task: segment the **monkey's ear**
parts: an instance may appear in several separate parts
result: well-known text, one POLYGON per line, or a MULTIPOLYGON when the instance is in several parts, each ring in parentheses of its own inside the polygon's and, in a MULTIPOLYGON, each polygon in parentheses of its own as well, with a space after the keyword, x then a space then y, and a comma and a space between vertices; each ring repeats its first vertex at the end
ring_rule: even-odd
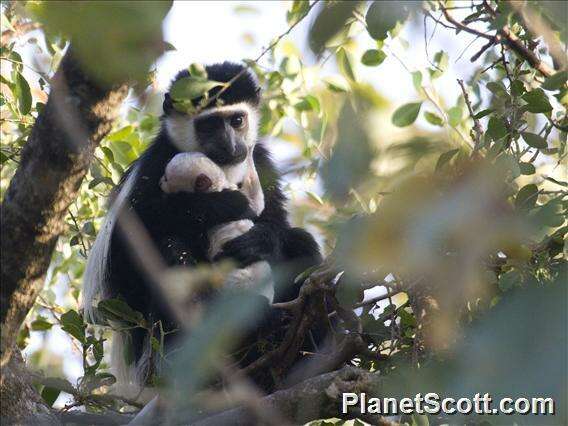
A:
POLYGON ((164 114, 169 115, 170 115, 174 108, 173 106, 173 102, 168 92, 167 94, 166 92, 163 104, 163 108, 164 114))

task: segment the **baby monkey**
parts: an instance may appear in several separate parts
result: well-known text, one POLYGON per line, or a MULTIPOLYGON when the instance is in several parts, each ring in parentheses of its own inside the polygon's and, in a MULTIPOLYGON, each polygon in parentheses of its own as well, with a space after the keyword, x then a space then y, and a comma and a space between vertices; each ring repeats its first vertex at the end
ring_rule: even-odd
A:
MULTIPOLYGON (((174 156, 166 166, 165 172, 160 181, 160 187, 162 191, 169 194, 180 192, 220 192, 224 190, 239 190, 248 198, 252 210, 258 215, 264 210, 264 197, 257 173, 251 155, 247 160, 248 170, 241 188, 227 180, 226 176, 222 169, 204 154, 193 152, 183 152, 174 156)), ((271 304, 274 297, 274 286, 271 275, 271 269, 268 263, 264 261, 260 261, 243 268, 234 270, 227 276, 224 286, 229 288, 258 289, 260 294, 268 299, 271 304)), ((208 256, 211 261, 221 252, 224 244, 233 239, 245 233, 252 228, 253 224, 251 220, 245 219, 230 222, 216 226, 208 231, 208 237, 209 243, 208 256)))

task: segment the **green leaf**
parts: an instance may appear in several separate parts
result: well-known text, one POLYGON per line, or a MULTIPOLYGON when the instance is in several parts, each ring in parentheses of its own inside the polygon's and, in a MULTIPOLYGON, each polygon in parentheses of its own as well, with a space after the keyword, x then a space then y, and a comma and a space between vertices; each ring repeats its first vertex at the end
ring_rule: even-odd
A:
POLYGON ((91 189, 95 188, 98 184, 104 183, 112 187, 114 186, 114 183, 110 177, 99 177, 95 178, 90 182, 89 183, 88 188, 91 189))
POLYGON ((395 126, 400 127, 404 127, 408 126, 414 122, 418 116, 421 108, 422 102, 418 102, 416 103, 409 103, 402 106, 397 109, 394 113, 392 118, 392 122, 395 126))
POLYGON ((115 162, 114 161, 114 155, 111 149, 107 147, 101 147, 101 149, 106 159, 111 163, 115 162))
POLYGON ((430 69, 430 75, 432 79, 438 78, 447 70, 449 61, 449 57, 446 52, 442 50, 438 52, 434 55, 434 63, 437 67, 434 69, 430 69))
POLYGON ((378 66, 384 61, 387 56, 382 50, 370 49, 365 52, 362 57, 361 60, 362 63, 367 66, 378 66))
POLYGON ((134 2, 123 1, 119 2, 78 2, 73 4, 47 1, 48 2, 28 2, 25 7, 41 24, 47 34, 63 34, 65 38, 72 39, 74 53, 86 72, 93 78, 100 82, 111 83, 133 80, 143 82, 152 63, 163 53, 165 46, 163 42, 162 21, 170 8, 172 1, 162 1, 148 2, 142 8, 134 2))
POLYGON ((295 104, 294 103, 294 108, 298 110, 299 111, 314 111, 318 113, 319 113, 320 109, 320 104, 318 100, 315 96, 311 95, 307 95, 299 102, 295 104))
MULTIPOLYGON (((506 152, 502 152, 497 158, 495 162, 495 166, 498 170, 502 170, 505 174, 510 176, 511 180, 517 178, 520 174, 520 168, 517 159, 513 155, 506 152)), ((502 141, 497 142, 491 147, 500 145, 503 146, 503 139, 502 141)))
POLYGON ((74 310, 69 310, 69 311, 60 316, 60 323, 63 330, 75 338, 82 343, 85 343, 85 330, 86 326, 83 321, 82 317, 74 310))
POLYGON ((145 323, 144 316, 139 312, 134 310, 123 301, 119 299, 107 299, 99 302, 97 307, 100 313, 108 320, 121 320, 138 326, 145 327, 145 323))
POLYGON ((436 164, 435 170, 437 171, 441 170, 444 165, 446 164, 460 151, 459 148, 455 148, 457 149, 453 149, 441 154, 436 164))
POLYGON ((508 94, 507 90, 503 84, 502 82, 488 82, 486 86, 488 90, 489 90, 494 94, 497 96, 508 96, 508 94))
MULTIPOLYGON (((321 8, 310 29, 309 36, 310 49, 317 54, 321 53, 328 42, 334 38, 345 26, 349 19, 353 16, 353 12, 359 5, 361 1, 344 1, 340 2, 330 2, 321 8)), ((310 4, 307 1, 303 3, 310 4)))
POLYGON ((415 317, 404 309, 400 309, 398 312, 398 316, 400 317, 401 321, 401 325, 405 328, 409 327, 414 328, 417 326, 417 322, 415 317))
POLYGON ((134 129, 134 127, 130 125, 127 125, 116 131, 108 135, 106 139, 111 142, 114 142, 124 140, 133 133, 134 129))
POLYGON ((58 390, 73 395, 77 394, 76 390, 73 386, 68 380, 62 378, 50 377, 40 379, 40 383, 46 387, 58 390))
POLYGON ((514 80, 511 84, 511 93, 515 96, 521 96, 522 94, 526 92, 525 86, 523 82, 520 80, 514 80))
POLYGON ((152 350, 159 354, 161 347, 159 340, 156 337, 152 336, 150 341, 151 343, 152 350))
POLYGON ((560 71, 546 78, 544 82, 541 87, 545 90, 550 91, 559 90, 565 86, 568 79, 568 71, 564 70, 565 71, 560 71))
POLYGON ((189 74, 193 77, 202 79, 207 80, 207 73, 206 69, 204 65, 200 63, 192 63, 188 68, 189 74))
POLYGON ((164 49, 166 52, 171 51, 175 51, 177 50, 175 46, 169 42, 165 41, 163 42, 164 46, 164 49))
POLYGON ((543 138, 540 136, 533 133, 527 132, 521 132, 522 137, 529 146, 540 149, 544 149, 547 148, 547 141, 543 138))
POLYGON ((543 113, 548 112, 552 110, 552 106, 549 101, 547 96, 542 89, 538 88, 524 94, 521 98, 527 102, 526 110, 530 112, 535 113, 543 113))
POLYGON ((349 91, 349 86, 345 79, 339 76, 331 76, 325 78, 323 80, 329 90, 338 93, 343 93, 349 91))
POLYGON ((320 196, 315 193, 311 191, 306 191, 306 193, 309 197, 320 205, 323 205, 324 203, 320 196))
POLYGON ((409 12, 409 5, 402 2, 390 2, 374 1, 369 8, 365 17, 365 20, 369 34, 374 40, 384 40, 388 37, 388 32, 391 31, 396 27, 397 23, 402 23, 408 18, 409 12))
POLYGON ((415 90, 419 91, 421 89, 423 77, 421 71, 416 71, 411 73, 412 77, 413 85, 415 89, 415 90))
POLYGON ((17 337, 16 343, 19 349, 21 350, 25 349, 28 344, 30 335, 30 331, 28 326, 24 324, 24 325, 20 330, 17 337))
POLYGON ((310 5, 308 1, 302 0, 294 0, 291 5, 291 9, 287 11, 286 16, 287 21, 288 25, 293 25, 304 17, 308 11, 310 5))
POLYGON ((88 235, 94 236, 96 235, 96 231, 94 225, 92 221, 89 221, 85 222, 82 228, 82 232, 88 235))
POLYGON ((455 127, 461 123, 463 115, 463 111, 461 107, 457 106, 451 108, 447 111, 448 117, 448 121, 450 125, 450 126, 455 127))
POLYGON ((43 317, 39 317, 31 323, 31 330, 36 331, 44 331, 49 330, 52 328, 53 324, 49 322, 44 318, 43 317))
POLYGON ((343 107, 339 119, 338 125, 339 133, 331 157, 321 165, 321 174, 326 194, 337 200, 343 201, 348 197, 351 190, 356 187, 368 177, 370 165, 374 156, 373 148, 361 122, 361 117, 356 112, 351 102, 347 102, 343 107))
POLYGON ((339 48, 337 52, 337 62, 340 70, 342 74, 350 80, 355 81, 356 78, 349 56, 344 48, 339 48))
POLYGON ((495 111, 492 109, 486 109, 484 110, 483 110, 474 115, 473 118, 478 119, 480 119, 490 114, 495 111))
POLYGON ((431 124, 434 125, 439 126, 443 126, 443 120, 441 117, 434 113, 429 111, 425 111, 424 114, 425 119, 431 124))
POLYGON ((49 407, 52 407, 55 402, 60 394, 62 392, 58 389, 57 389, 50 387, 45 386, 41 392, 41 396, 42 398, 49 407))
POLYGON ((524 162, 520 162, 519 165, 520 170, 522 175, 530 175, 534 174, 536 170, 535 169, 534 165, 532 163, 524 162))
POLYGON ((180 79, 174 82, 170 90, 170 95, 174 101, 182 101, 187 100, 191 101, 204 95, 210 90, 216 87, 223 86, 227 83, 218 82, 209 80, 199 77, 188 76, 180 79))
POLYGON ((564 224, 565 220, 565 214, 563 214, 563 210, 562 203, 559 199, 553 199, 533 211, 533 218, 539 225, 543 225, 548 227, 555 228, 560 226, 564 224))
POLYGON ((539 192, 538 187, 534 184, 528 184, 521 188, 517 194, 515 201, 515 207, 520 210, 529 210, 533 208, 536 204, 538 197, 539 192))
POLYGON ((21 73, 17 72, 15 76, 13 92, 15 97, 17 98, 19 111, 22 115, 26 115, 30 113, 32 104, 32 100, 31 91, 28 83, 24 77, 21 73))
POLYGON ((505 137, 508 133, 507 128, 503 119, 498 117, 493 116, 489 120, 488 124, 487 133, 491 138, 492 140, 497 141, 505 137))

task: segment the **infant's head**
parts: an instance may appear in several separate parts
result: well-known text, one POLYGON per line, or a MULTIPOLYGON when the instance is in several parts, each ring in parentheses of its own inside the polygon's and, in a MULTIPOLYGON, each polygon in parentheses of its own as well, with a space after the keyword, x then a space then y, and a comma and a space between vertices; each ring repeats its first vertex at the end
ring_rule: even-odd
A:
POLYGON ((160 181, 161 190, 167 193, 186 192, 217 192, 231 187, 227 181, 224 172, 214 162, 204 155, 200 153, 192 153, 186 152, 175 155, 167 165, 163 176, 160 181))

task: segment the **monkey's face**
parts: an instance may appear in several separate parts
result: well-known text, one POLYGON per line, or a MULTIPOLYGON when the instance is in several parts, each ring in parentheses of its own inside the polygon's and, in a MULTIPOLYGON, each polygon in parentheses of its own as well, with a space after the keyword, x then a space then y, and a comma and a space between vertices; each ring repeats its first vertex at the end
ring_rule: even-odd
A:
POLYGON ((247 144, 246 138, 248 131, 248 119, 247 110, 238 110, 220 111, 214 111, 211 113, 197 117, 194 121, 194 127, 197 140, 200 146, 200 151, 220 166, 232 165, 240 163, 244 161, 247 155, 247 144))
POLYGON ((193 117, 177 112, 171 112, 166 118, 166 127, 171 138, 178 148, 183 151, 199 152, 205 155, 224 169, 233 167, 243 163, 257 140, 258 110, 245 102, 236 104, 220 106, 208 109, 193 117))

